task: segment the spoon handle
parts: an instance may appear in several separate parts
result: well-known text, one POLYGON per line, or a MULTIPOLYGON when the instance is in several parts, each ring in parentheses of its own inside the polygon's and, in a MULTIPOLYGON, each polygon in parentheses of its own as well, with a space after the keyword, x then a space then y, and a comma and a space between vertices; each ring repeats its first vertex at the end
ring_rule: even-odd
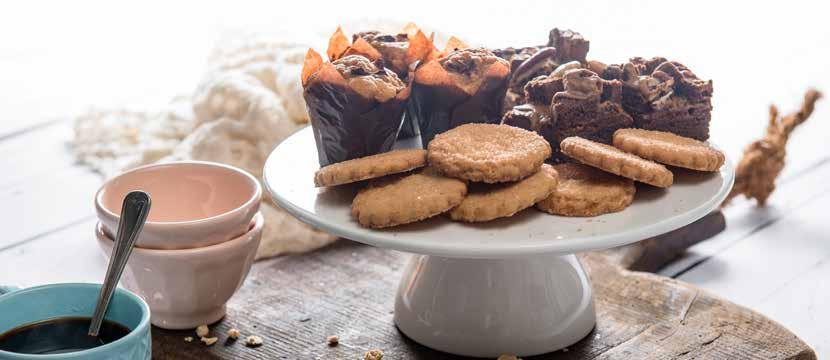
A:
POLYGON ((151 200, 148 194, 142 191, 131 191, 124 199, 116 236, 105 279, 102 285, 88 332, 89 336, 97 336, 106 313, 107 308, 129 258, 130 254, 147 218, 151 205, 151 200))

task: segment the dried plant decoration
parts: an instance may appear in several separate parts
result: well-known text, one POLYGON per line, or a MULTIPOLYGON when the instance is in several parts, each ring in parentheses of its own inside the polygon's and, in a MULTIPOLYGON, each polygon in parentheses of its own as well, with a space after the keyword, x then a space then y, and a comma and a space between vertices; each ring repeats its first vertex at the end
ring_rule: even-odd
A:
POLYGON ((813 112, 815 104, 823 95, 815 89, 809 89, 806 93, 802 104, 799 110, 785 116, 780 115, 775 105, 770 105, 769 122, 764 137, 748 145, 744 151, 744 155, 736 167, 736 177, 734 186, 727 198, 721 206, 727 205, 735 197, 742 194, 748 198, 754 198, 759 206, 765 206, 767 200, 775 188, 775 181, 785 165, 786 145, 793 130, 807 120, 813 112))

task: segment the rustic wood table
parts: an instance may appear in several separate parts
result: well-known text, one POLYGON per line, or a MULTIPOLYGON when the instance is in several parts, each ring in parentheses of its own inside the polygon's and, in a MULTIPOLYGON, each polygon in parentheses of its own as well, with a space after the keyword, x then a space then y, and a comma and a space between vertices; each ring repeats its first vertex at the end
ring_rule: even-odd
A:
MULTIPOLYGON (((327 29, 343 18, 341 6, 320 6, 318 17, 293 16, 303 9, 213 6, 118 9, 105 2, 82 10, 72 5, 46 12, 36 6, 14 9, 0 24, 3 45, 0 55, 0 198, 0 284, 32 285, 71 281, 101 282, 106 262, 94 242, 92 195, 103 179, 75 163, 66 143, 72 138, 70 115, 90 105, 158 106, 177 94, 192 91, 203 71, 202 66, 215 38, 222 30, 327 29)), ((692 234, 688 243, 633 247, 604 253, 582 254, 598 295, 599 324, 592 336, 568 351, 546 356, 571 358, 684 357, 740 357, 805 358, 830 354, 830 305, 830 218, 826 209, 830 196, 829 106, 820 102, 812 119, 795 134, 788 150, 788 163, 768 207, 761 210, 741 199, 723 211, 727 229, 694 245, 702 233, 692 234), (634 287, 617 288, 610 279, 623 279, 634 287), (666 264, 668 258, 692 244, 678 259, 666 264), (671 303, 654 294, 677 294, 671 303), (624 269, 656 271, 660 277, 624 269), (720 322, 694 323, 715 316, 720 322), (748 329, 737 326, 742 320, 755 327, 748 329)), ((797 105, 808 85, 830 92, 830 29, 822 26, 826 12, 809 3, 757 4, 750 15, 741 4, 691 5, 674 12, 655 2, 621 10, 609 2, 591 8, 511 2, 509 9, 499 3, 470 9, 454 4, 427 2, 406 12, 376 6, 359 15, 414 21, 495 46, 539 43, 552 25, 576 28, 592 41, 590 57, 616 63, 631 55, 662 55, 684 61, 703 77, 715 79, 712 138, 737 160, 743 146, 763 133, 768 104, 775 103, 786 113, 797 105)), ((427 350, 401 336, 391 323, 392 298, 405 254, 344 242, 309 255, 284 257, 260 262, 231 304, 229 315, 217 328, 237 327, 246 332, 266 335, 266 345, 252 350, 237 344, 207 349, 183 342, 181 332, 153 331, 157 358, 355 358, 368 348, 384 348, 390 358, 433 359, 450 357, 427 350), (344 343, 333 350, 325 347, 324 336, 338 334, 344 343)))

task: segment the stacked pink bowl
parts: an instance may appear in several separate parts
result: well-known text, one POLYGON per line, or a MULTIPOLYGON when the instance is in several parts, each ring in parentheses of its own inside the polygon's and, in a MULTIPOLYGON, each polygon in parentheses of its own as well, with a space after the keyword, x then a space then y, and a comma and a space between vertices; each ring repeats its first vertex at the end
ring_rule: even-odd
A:
POLYGON ((145 166, 125 172, 106 182, 95 195, 95 205, 99 221, 95 230, 97 241, 106 256, 111 254, 124 196, 130 191, 141 190, 150 194, 152 201, 151 210, 128 263, 123 279, 126 287, 144 298, 150 306, 152 324, 165 329, 186 329, 218 321, 224 316, 226 303, 242 284, 251 267, 260 241, 263 225, 263 216, 258 212, 262 191, 258 180, 241 169, 217 163, 193 161, 169 163, 145 166))

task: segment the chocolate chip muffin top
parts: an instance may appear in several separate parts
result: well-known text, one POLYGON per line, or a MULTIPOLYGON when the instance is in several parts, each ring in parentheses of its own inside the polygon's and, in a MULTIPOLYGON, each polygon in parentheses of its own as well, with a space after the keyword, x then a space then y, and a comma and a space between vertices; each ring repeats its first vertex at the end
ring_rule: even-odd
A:
POLYGON ((398 77, 395 73, 378 64, 371 61, 365 57, 358 55, 349 55, 337 60, 332 63, 337 71, 342 75, 350 88, 365 98, 373 98, 378 101, 383 102, 387 101, 395 97, 397 93, 404 89, 405 85, 398 77))

